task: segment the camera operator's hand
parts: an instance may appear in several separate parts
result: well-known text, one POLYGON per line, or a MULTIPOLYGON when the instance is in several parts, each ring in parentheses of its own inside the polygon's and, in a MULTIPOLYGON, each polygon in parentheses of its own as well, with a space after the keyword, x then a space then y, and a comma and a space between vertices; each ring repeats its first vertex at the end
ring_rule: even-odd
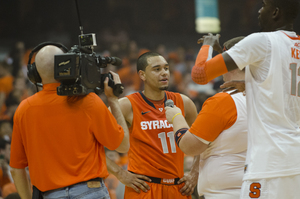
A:
MULTIPOLYGON (((117 98, 118 98, 118 97, 114 95, 113 88, 112 88, 109 86, 108 85, 109 78, 107 77, 106 76, 104 83, 104 92, 107 97, 108 98, 112 97, 117 98)), ((110 72, 113 77, 114 83, 117 84, 121 84, 121 82, 120 78, 118 74, 111 71, 110 72)))

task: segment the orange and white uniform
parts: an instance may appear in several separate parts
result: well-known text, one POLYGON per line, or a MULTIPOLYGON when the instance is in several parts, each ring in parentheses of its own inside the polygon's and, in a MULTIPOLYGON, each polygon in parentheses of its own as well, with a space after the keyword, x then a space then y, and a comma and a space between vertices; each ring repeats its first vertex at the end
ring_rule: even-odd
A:
POLYGON ((258 33, 251 34, 226 52, 241 70, 246 66, 246 93, 248 112, 248 148, 246 162, 246 171, 244 177, 244 181, 241 198, 245 199, 252 198, 270 198, 275 199, 280 198, 298 199, 300 195, 300 118, 300 39, 295 32, 285 31, 274 31, 276 32, 258 33))
POLYGON ((190 198, 190 196, 182 196, 179 191, 183 184, 177 185, 174 180, 174 179, 183 177, 184 173, 183 171, 184 155, 175 143, 173 129, 172 125, 168 123, 165 115, 164 102, 168 99, 173 100, 174 104, 181 109, 184 115, 184 106, 181 94, 165 91, 165 99, 157 103, 146 98, 142 92, 132 94, 127 96, 132 106, 133 114, 133 120, 130 129, 130 148, 128 154, 129 161, 128 166, 128 170, 135 173, 157 178, 161 178, 161 182, 159 184, 153 183, 148 183, 151 189, 146 193, 142 192, 139 194, 129 187, 125 187, 125 199, 143 198, 156 199, 190 198))
POLYGON ((217 93, 216 95, 206 100, 198 116, 189 131, 203 142, 209 144, 208 148, 200 155, 200 164, 198 182, 198 195, 205 195, 205 199, 238 199, 240 195, 244 170, 244 166, 246 157, 247 145, 247 114, 246 99, 242 93, 231 95, 227 93, 217 93))

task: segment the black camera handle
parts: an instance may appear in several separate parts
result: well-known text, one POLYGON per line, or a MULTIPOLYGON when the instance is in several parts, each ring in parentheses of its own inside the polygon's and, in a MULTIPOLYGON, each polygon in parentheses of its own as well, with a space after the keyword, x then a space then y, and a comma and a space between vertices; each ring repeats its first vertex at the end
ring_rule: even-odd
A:
MULTIPOLYGON (((113 81, 113 77, 111 73, 105 73, 107 74, 102 74, 101 78, 101 82, 105 82, 104 81, 107 76, 109 80, 108 83, 108 87, 109 85, 112 89, 113 87, 113 92, 116 97, 120 97, 118 96, 123 93, 124 88, 123 84, 115 84, 114 79, 113 81)), ((96 88, 95 91, 95 93, 99 94, 104 91, 104 84, 101 84, 100 88, 96 88)))

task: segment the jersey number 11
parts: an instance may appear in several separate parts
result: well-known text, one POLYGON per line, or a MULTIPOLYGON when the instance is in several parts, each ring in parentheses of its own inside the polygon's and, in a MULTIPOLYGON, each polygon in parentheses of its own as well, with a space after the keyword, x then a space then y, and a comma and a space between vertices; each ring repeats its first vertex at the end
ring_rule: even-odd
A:
MULTIPOLYGON (((158 136, 160 138, 163 150, 163 153, 169 153, 167 142, 167 140, 165 132, 161 132, 163 133, 159 133, 158 136)), ((168 137, 170 142, 171 148, 172 153, 176 153, 176 148, 174 135, 173 131, 167 133, 167 137, 168 137)))

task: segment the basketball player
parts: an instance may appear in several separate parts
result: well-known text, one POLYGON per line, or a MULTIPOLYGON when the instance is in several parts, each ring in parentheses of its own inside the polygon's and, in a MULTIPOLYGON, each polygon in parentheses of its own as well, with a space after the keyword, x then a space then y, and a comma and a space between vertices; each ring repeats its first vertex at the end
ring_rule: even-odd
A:
MULTIPOLYGON (((139 57, 137 63, 137 70, 140 77, 144 83, 144 90, 127 96, 119 100, 122 111, 129 127, 130 135, 130 148, 128 154, 129 159, 128 170, 131 173, 127 175, 134 179, 133 174, 136 175, 136 181, 130 185, 125 187, 125 199, 145 198, 146 199, 173 199, 190 198, 196 184, 197 184, 198 166, 198 160, 196 160, 191 172, 185 177, 183 171, 184 156, 183 152, 175 145, 172 125, 167 122, 164 108, 166 100, 171 99, 176 106, 180 108, 188 124, 191 125, 194 121, 197 115, 197 111, 195 106, 191 99, 184 95, 166 91, 168 87, 170 74, 168 62, 158 53, 148 52, 139 57), (142 192, 138 191, 137 187, 142 188, 142 192)), ((120 180, 120 175, 116 175, 117 171, 107 164, 110 173, 113 169, 115 174, 120 180)))
MULTIPOLYGON (((259 11, 259 21, 263 32, 251 34, 227 51, 209 60, 213 48, 217 51, 220 47, 218 42, 219 36, 210 34, 200 39, 203 44, 192 72, 192 79, 199 84, 205 84, 212 79, 220 75, 237 68, 242 69, 246 67, 246 90, 248 121, 248 148, 241 197, 243 199, 257 198, 262 199, 280 199, 285 198, 298 199, 300 195, 300 127, 300 58, 300 38, 293 30, 293 23, 299 11, 299 0, 263 0, 262 7, 259 11)), ((187 155, 195 145, 198 150, 204 150, 206 146, 201 140, 194 140, 194 136, 188 131, 183 129, 187 127, 183 120, 179 121, 181 116, 176 116, 173 121, 174 131, 184 135, 180 137, 178 145, 187 155)), ((176 111, 169 108, 172 113, 176 115, 176 111)))

